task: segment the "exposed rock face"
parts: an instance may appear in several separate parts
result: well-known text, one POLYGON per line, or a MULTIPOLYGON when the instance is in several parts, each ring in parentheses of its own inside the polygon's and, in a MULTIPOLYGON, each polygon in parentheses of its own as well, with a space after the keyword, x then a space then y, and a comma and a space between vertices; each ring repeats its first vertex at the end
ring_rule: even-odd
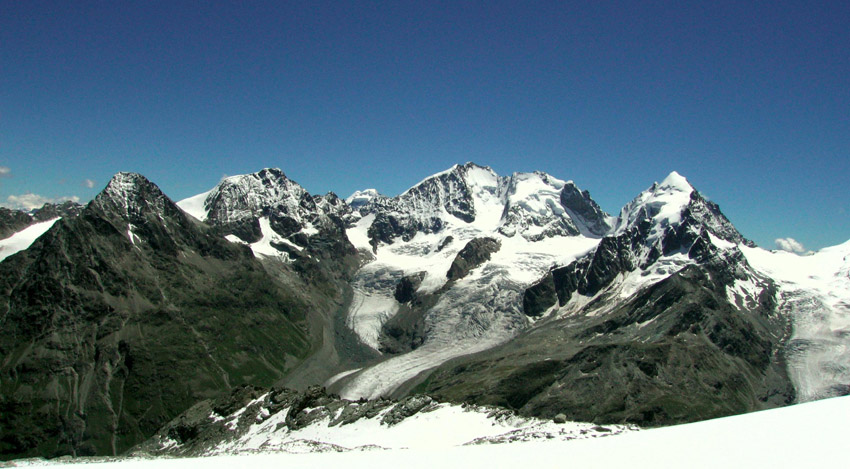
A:
POLYGON ((613 234, 602 239, 593 251, 566 266, 553 269, 522 295, 525 314, 539 319, 545 312, 554 315, 502 347, 471 359, 460 360, 435 372, 420 389, 440 398, 508 406, 523 413, 551 417, 563 412, 568 419, 660 425, 710 418, 792 403, 795 394, 786 372, 782 352, 790 327, 788 319, 776 313, 774 283, 754 272, 736 245, 746 242, 714 204, 707 201, 675 172, 661 184, 656 184, 624 208, 613 234), (733 302, 727 292, 736 290, 739 281, 752 286, 753 296, 740 303, 733 302))
POLYGON ((780 352, 788 324, 781 318, 772 315, 771 293, 766 291, 759 307, 743 313, 727 302, 724 285, 716 280, 719 267, 693 265, 657 284, 606 314, 599 316, 574 316, 544 323, 484 356, 446 366, 434 373, 420 389, 439 398, 507 406, 525 414, 549 417, 562 413, 572 420, 590 420, 601 423, 633 423, 652 426, 706 419, 788 404, 794 400, 794 391, 788 380, 780 352))
MULTIPOLYGON (((304 315, 313 307, 298 292, 270 276, 247 248, 230 243, 188 217, 143 176, 121 172, 76 218, 61 219, 27 250, 0 263, 0 303, 2 307, 0 346, 0 406, 3 416, 0 438, 1 457, 116 454, 147 438, 163 424, 202 398, 213 397, 241 383, 273 384, 304 357, 311 346, 304 315)), ((300 283, 293 275, 288 282, 300 283)))
POLYGON ((0 239, 3 239, 7 238, 13 234, 22 230, 33 223, 33 218, 28 214, 19 210, 8 209, 4 207, 0 207, 0 239))
POLYGON ((63 217, 67 218, 76 216, 83 210, 81 205, 72 201, 67 201, 59 204, 46 203, 40 208, 28 213, 20 210, 16 210, 0 207, 0 239, 4 239, 18 232, 35 223, 46 221, 56 218, 63 217))
POLYGON ((374 419, 380 417, 380 425, 393 426, 418 413, 427 412, 438 404, 427 396, 414 396, 397 401, 386 399, 354 402, 341 399, 337 396, 327 394, 324 388, 315 385, 300 393, 290 389, 278 387, 269 389, 247 386, 235 388, 230 395, 200 402, 164 426, 149 440, 133 449, 131 454, 142 455, 201 456, 219 452, 249 432, 253 426, 271 419, 281 420, 274 431, 282 434, 299 430, 329 418, 328 427, 346 426, 362 419, 374 419))
POLYGON ((561 203, 569 212, 572 218, 577 218, 590 234, 597 236, 605 236, 611 228, 610 224, 609 217, 590 196, 589 192, 579 190, 572 182, 568 182, 563 188, 560 194, 560 199, 561 203))
POLYGON ((399 196, 391 198, 378 195, 358 198, 356 221, 370 214, 375 216, 367 232, 374 250, 380 244, 392 244, 396 238, 408 242, 418 233, 438 233, 450 227, 473 223, 483 226, 492 222, 491 229, 509 237, 521 236, 531 241, 538 241, 557 236, 577 236, 583 233, 589 236, 602 236, 609 228, 609 218, 590 198, 588 193, 579 191, 572 182, 567 183, 542 172, 518 173, 505 177, 498 176, 492 169, 471 163, 460 165, 426 179, 399 196))
POLYGON ((414 300, 416 292, 420 285, 424 277, 424 273, 421 272, 416 274, 405 276, 399 281, 394 294, 395 299, 400 303, 408 303, 414 300))
POLYGON ((493 238, 477 238, 470 241, 457 255, 446 275, 449 280, 457 280, 463 278, 472 270, 490 259, 491 255, 499 250, 500 246, 500 242, 493 238))

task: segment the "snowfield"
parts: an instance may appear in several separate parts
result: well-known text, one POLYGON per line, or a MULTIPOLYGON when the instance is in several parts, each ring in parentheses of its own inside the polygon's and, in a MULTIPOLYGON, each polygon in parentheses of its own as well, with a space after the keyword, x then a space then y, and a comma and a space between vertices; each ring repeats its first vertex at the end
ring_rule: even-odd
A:
POLYGON ((788 345, 787 358, 790 377, 797 392, 799 403, 848 393, 850 380, 850 241, 840 245, 826 248, 809 255, 799 255, 782 251, 773 252, 758 248, 741 247, 751 266, 777 281, 779 289, 779 309, 790 316, 793 324, 793 333, 788 345))
MULTIPOLYGON (((365 344, 376 350, 380 348, 379 339, 383 325, 399 311, 400 305, 392 295, 401 277, 416 274, 424 274, 417 293, 428 294, 445 288, 436 304, 425 315, 425 342, 421 347, 333 381, 344 383, 339 393, 346 399, 373 398, 390 395, 408 380, 453 358, 486 350, 508 341, 531 323, 521 310, 523 290, 544 275, 552 265, 568 263, 585 254, 598 244, 600 237, 550 235, 539 237, 552 223, 528 224, 528 219, 559 220, 569 218, 559 201, 559 192, 566 183, 541 173, 515 173, 508 185, 488 168, 470 167, 466 174, 476 216, 472 222, 465 222, 447 213, 443 206, 430 206, 418 199, 410 202, 420 214, 439 217, 446 225, 439 233, 418 233, 408 241, 397 239, 391 244, 379 244, 374 253, 374 260, 360 269, 353 280, 354 298, 345 322, 365 344), (457 255, 470 240, 489 236, 499 241, 500 247, 484 265, 471 271, 466 277, 449 285, 446 274, 457 255)), ((376 216, 369 214, 360 219, 346 233, 353 245, 360 250, 372 251, 367 232, 376 216)), ((450 171, 427 178, 423 184, 450 171)))
POLYGON ((36 223, 14 234, 8 238, 0 240, 0 261, 16 253, 26 249, 39 237, 50 229, 59 218, 55 218, 44 222, 36 223))
MULTIPOLYGON (((323 448, 328 452, 301 454, 271 452, 249 455, 223 455, 190 459, 139 459, 103 461, 85 460, 90 468, 141 469, 165 469, 203 466, 210 469, 304 467, 379 468, 433 469, 437 467, 491 468, 498 467, 627 467, 631 469, 669 467, 708 468, 755 468, 847 467, 846 440, 847 423, 850 419, 850 397, 841 397, 748 414, 690 424, 622 434, 612 437, 563 441, 553 439, 501 444, 420 447, 413 449, 369 450, 339 452, 330 445, 323 448)), ((18 466, 70 466, 73 461, 19 460, 12 463, 18 466)), ((455 421, 450 417, 439 420, 443 428, 454 428, 455 421)))

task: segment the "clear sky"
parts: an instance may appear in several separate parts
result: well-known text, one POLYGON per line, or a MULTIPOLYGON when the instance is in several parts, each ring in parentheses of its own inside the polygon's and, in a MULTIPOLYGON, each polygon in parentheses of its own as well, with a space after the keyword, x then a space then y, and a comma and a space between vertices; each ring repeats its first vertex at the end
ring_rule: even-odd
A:
POLYGON ((521 1, 261 2, 0 0, 0 204, 74 196, 86 202, 119 170, 138 171, 176 200, 208 190, 223 176, 278 166, 313 193, 335 192, 344 197, 367 186, 393 196, 428 175, 468 160, 489 166, 501 174, 539 169, 588 189, 604 209, 613 213, 644 189, 676 169, 719 205, 744 235, 771 249, 776 238, 792 237, 813 249, 850 240, 850 2, 714 1, 545 2, 521 1))

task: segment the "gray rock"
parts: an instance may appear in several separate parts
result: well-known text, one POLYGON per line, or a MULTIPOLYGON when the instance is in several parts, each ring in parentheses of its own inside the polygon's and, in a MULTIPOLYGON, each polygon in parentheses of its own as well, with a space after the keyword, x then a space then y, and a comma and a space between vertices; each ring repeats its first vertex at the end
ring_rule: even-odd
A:
POLYGON ((497 252, 501 246, 500 242, 494 238, 477 238, 472 240, 457 254, 446 275, 449 280, 457 280, 466 276, 470 271, 488 261, 493 253, 497 252))

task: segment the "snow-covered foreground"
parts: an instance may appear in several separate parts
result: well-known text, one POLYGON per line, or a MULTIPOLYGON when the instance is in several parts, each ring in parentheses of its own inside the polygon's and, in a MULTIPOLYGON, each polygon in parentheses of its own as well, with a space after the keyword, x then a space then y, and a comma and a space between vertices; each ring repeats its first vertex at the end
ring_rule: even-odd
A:
POLYGON ((8 238, 0 240, 0 261, 16 253, 26 249, 39 237, 52 227, 52 226, 59 218, 54 219, 34 224, 8 238))
MULTIPOLYGON (((539 441, 497 445, 487 444, 425 449, 299 454, 271 453, 243 456, 218 456, 196 459, 123 460, 86 466, 127 469, 142 468, 161 469, 203 466, 210 469, 222 468, 309 467, 379 468, 386 467, 424 468, 447 467, 482 468, 505 467, 625 467, 632 468, 685 467, 693 468, 768 467, 775 468, 846 467, 846 437, 847 423, 850 419, 850 397, 841 397, 760 412, 685 425, 622 434, 614 437, 566 441, 539 441)), ((16 461, 19 466, 58 464, 64 462, 16 461)))

